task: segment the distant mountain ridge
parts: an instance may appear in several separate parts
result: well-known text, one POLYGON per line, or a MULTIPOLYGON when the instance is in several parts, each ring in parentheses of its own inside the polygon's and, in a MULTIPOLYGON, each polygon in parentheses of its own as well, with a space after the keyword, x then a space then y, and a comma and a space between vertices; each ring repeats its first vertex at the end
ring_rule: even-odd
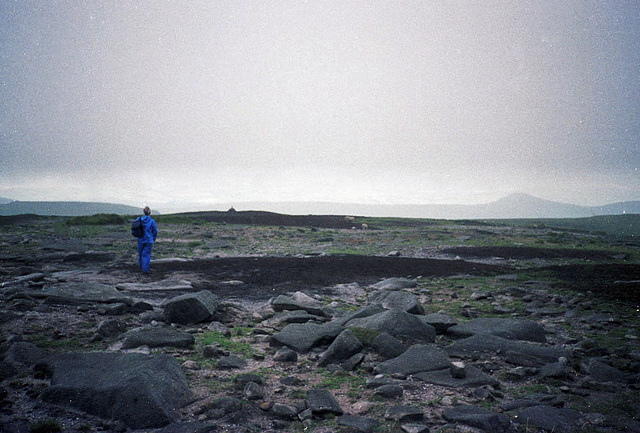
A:
MULTIPOLYGON (((538 218, 578 218, 607 215, 640 214, 640 201, 627 201, 598 206, 582 206, 546 200, 520 193, 514 193, 491 203, 471 205, 449 205, 445 204, 421 205, 400 204, 396 205, 366 204, 319 202, 246 202, 230 204, 215 204, 216 209, 225 210, 234 207, 239 210, 260 210, 295 215, 348 215, 382 217, 426 218, 437 219, 515 219, 538 218)), ((34 214, 38 215, 73 216, 91 215, 99 213, 112 213, 122 215, 136 215, 142 212, 139 208, 121 204, 90 202, 30 201, 16 201, 0 198, 0 215, 34 214)), ((197 209, 202 212, 208 209, 197 209)))
POLYGON ((488 204, 464 205, 433 204, 425 205, 401 204, 397 205, 375 204, 361 204, 318 202, 311 203, 297 202, 251 202, 232 204, 218 204, 220 210, 235 206, 239 210, 261 210, 291 214, 342 215, 444 219, 514 219, 537 218, 579 218, 606 215, 633 214, 640 214, 640 201, 631 201, 616 203, 600 206, 582 206, 558 202, 537 198, 527 194, 515 193, 488 204))
POLYGON ((32 214, 46 216, 81 216, 92 215, 102 213, 108 214, 129 215, 136 215, 142 213, 141 209, 136 207, 119 204, 95 202, 76 202, 50 201, 10 201, 7 203, 0 202, 0 215, 4 216, 26 214, 32 214))

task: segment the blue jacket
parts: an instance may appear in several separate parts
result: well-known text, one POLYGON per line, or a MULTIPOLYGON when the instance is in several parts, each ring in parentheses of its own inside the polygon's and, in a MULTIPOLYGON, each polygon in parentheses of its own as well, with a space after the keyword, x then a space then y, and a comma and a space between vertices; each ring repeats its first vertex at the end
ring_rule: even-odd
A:
POLYGON ((156 240, 157 236, 157 227, 155 222, 150 216, 144 215, 139 218, 143 222, 144 231, 144 235, 142 238, 138 238, 138 244, 152 244, 156 240))

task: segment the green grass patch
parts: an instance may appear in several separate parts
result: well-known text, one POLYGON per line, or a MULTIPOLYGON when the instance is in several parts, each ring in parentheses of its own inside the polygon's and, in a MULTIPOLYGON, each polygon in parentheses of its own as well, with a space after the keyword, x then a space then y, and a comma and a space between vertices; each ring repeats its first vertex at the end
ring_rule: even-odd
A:
POLYGON ((65 224, 70 226, 79 225, 118 225, 126 223, 127 221, 123 216, 115 214, 97 214, 89 216, 80 216, 71 218, 65 221, 65 224))
POLYGON ((213 344, 217 344, 222 349, 234 354, 239 355, 245 358, 250 358, 254 355, 254 350, 247 337, 251 331, 251 328, 240 328, 232 328, 232 335, 226 336, 219 332, 215 331, 208 331, 196 337, 197 345, 201 346, 205 346, 213 344))

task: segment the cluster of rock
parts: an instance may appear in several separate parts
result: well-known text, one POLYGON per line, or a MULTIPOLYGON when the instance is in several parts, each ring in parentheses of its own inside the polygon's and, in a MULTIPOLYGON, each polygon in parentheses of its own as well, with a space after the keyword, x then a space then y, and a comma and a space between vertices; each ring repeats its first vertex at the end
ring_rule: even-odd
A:
MULTIPOLYGON (((0 378, 4 381, 29 374, 47 383, 38 398, 44 402, 69 407, 109 420, 116 420, 121 429, 164 428, 168 431, 205 431, 217 425, 234 426, 240 431, 246 422, 254 428, 286 430, 291 423, 308 423, 317 418, 335 417, 337 424, 359 432, 375 432, 379 425, 393 424, 407 432, 426 432, 435 427, 459 423, 485 432, 509 432, 523 425, 547 431, 573 432, 588 424, 615 431, 614 425, 640 432, 640 423, 631 419, 609 419, 604 414, 581 412, 565 407, 566 400, 556 393, 533 394, 523 399, 509 399, 504 392, 504 381, 550 383, 569 395, 586 395, 593 391, 614 393, 622 387, 638 389, 640 365, 638 352, 613 354, 593 347, 587 352, 578 344, 554 345, 547 343, 549 331, 537 322, 515 318, 473 318, 462 324, 443 313, 427 314, 420 298, 414 292, 416 281, 394 277, 364 289, 355 284, 338 286, 335 291, 354 291, 366 299, 356 311, 345 312, 342 302, 329 303, 300 292, 275 297, 254 313, 228 315, 230 307, 205 290, 172 297, 158 306, 122 294, 126 289, 133 293, 141 288, 89 284, 58 284, 46 289, 24 289, 23 281, 3 288, 3 299, 24 310, 44 304, 78 306, 100 303, 102 315, 138 314, 145 324, 130 330, 119 318, 107 318, 98 325, 92 340, 110 343, 108 352, 48 353, 30 343, 8 338, 3 346, 4 360, 0 362, 0 378), (190 372, 202 370, 197 361, 178 362, 177 357, 150 350, 159 347, 193 352, 197 334, 205 327, 226 333, 240 320, 244 323, 252 319, 255 344, 265 343, 265 351, 250 361, 212 344, 194 349, 205 358, 215 358, 218 371, 236 371, 233 390, 213 398, 196 396, 187 377, 190 372), (248 362, 263 361, 275 366, 304 364, 341 374, 358 371, 367 374, 366 389, 387 408, 381 414, 347 410, 331 390, 306 385, 297 379, 294 371, 276 383, 279 389, 249 368, 248 362), (422 385, 458 390, 462 405, 450 398, 436 405, 408 404, 403 397, 422 385), (291 399, 273 397, 288 386, 304 391, 291 399), (198 407, 186 418, 183 407, 198 407), (625 363, 612 363, 624 357, 625 363)), ((16 313, 7 309, 0 318, 5 324, 16 318, 16 313)), ((21 431, 18 424, 6 431, 21 431)), ((3 405, 9 404, 6 391, 3 405)))

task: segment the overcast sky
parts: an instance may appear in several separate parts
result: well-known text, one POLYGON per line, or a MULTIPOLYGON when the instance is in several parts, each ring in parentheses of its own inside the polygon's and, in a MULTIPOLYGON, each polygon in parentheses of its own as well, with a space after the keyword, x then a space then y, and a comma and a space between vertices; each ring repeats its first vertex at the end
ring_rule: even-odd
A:
POLYGON ((91 1, 0 1, 0 196, 23 200, 95 200, 161 207, 172 201, 207 203, 259 200, 382 203, 485 203, 516 191, 586 206, 640 199, 640 2, 566 1, 209 1, 91 1))

